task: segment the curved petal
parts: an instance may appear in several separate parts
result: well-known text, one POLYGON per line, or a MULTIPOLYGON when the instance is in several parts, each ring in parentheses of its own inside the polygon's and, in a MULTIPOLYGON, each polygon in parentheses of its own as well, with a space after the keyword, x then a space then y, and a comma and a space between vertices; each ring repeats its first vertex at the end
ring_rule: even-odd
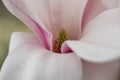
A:
POLYGON ((85 61, 82 61, 83 65, 83 80, 119 80, 120 75, 119 77, 120 71, 120 60, 117 60, 112 62, 101 64, 90 63, 85 61))
POLYGON ((12 14, 13 14, 26 24, 35 34, 44 46, 49 49, 52 49, 52 36, 50 32, 46 29, 46 26, 50 26, 50 18, 48 10, 49 12, 49 1, 43 0, 33 0, 35 1, 31 0, 2 0, 5 5, 12 14))
POLYGON ((85 11, 83 16, 82 27, 84 28, 87 24, 89 21, 90 21, 102 12, 108 9, 116 8, 120 7, 120 0, 89 0, 85 9, 85 11))
POLYGON ((78 41, 68 41, 67 43, 70 48, 78 55, 84 59, 89 61, 96 62, 103 62, 110 61, 115 59, 120 58, 120 10, 119 8, 117 9, 109 10, 102 13, 93 20, 86 26, 82 36, 80 40, 78 41))
POLYGON ((51 4, 50 2, 51 11, 50 9, 51 13, 51 18, 53 29, 53 34, 55 37, 59 37, 58 36, 59 31, 57 30, 65 29, 68 34, 69 38, 72 39, 78 39, 78 32, 80 37, 81 27, 81 22, 84 10, 85 10, 86 5, 88 1, 89 0, 50 0, 51 4))
POLYGON ((104 4, 105 6, 111 9, 111 8, 115 8, 120 7, 120 0, 101 0, 104 4))
POLYGON ((9 10, 16 16, 20 19, 37 35, 38 39, 42 40, 41 39, 41 38, 43 39, 42 41, 47 48, 51 50, 52 48, 52 34, 49 32, 52 32, 55 39, 58 37, 59 32, 63 27, 66 30, 69 35, 68 35, 70 39, 77 39, 78 37, 78 35, 77 34, 81 32, 81 24, 82 16, 84 11, 85 5, 86 7, 87 0, 63 0, 65 1, 61 0, 33 0, 35 1, 31 0, 3 0, 4 3, 9 10), (70 33, 73 31, 75 33, 70 33), (74 26, 74 31, 73 29, 74 26))
MULTIPOLYGON (((39 44, 39 41, 35 40, 29 40, 29 38, 24 38, 26 39, 24 40, 28 42, 21 42, 23 44, 16 46, 15 44, 16 48, 12 49, 8 55, 2 67, 0 74, 0 80, 81 80, 82 69, 81 68, 81 60, 76 55, 72 53, 68 54, 56 54, 47 50, 43 49, 39 44), (28 39, 28 41, 26 40, 28 39)), ((14 41, 15 38, 11 39, 14 41)), ((13 41, 11 44, 12 45, 13 41)), ((14 44, 13 45, 14 47, 14 44)))
MULTIPOLYGON (((82 28, 83 30, 85 26, 93 19, 102 12, 108 9, 102 2, 101 0, 88 0, 88 2, 84 12, 82 23, 82 28)), ((104 1, 105 1, 106 0, 104 0, 104 1)))
POLYGON ((32 41, 37 41, 36 37, 31 33, 21 32, 16 32, 12 33, 12 34, 9 47, 9 52, 10 52, 16 48, 17 47, 27 42, 32 41))

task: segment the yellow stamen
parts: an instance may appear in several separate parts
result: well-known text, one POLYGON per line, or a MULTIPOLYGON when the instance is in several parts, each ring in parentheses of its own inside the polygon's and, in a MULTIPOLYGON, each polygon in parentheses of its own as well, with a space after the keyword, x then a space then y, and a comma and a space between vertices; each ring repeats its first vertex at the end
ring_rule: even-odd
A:
POLYGON ((57 53, 61 53, 61 47, 64 41, 68 40, 66 31, 63 29, 60 31, 59 38, 58 36, 57 40, 55 40, 53 47, 53 51, 57 53))

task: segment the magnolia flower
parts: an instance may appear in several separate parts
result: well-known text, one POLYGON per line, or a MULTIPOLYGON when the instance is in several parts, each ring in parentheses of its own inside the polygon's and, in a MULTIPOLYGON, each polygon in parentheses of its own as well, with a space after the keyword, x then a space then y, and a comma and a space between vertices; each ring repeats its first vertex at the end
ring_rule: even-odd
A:
POLYGON ((119 5, 120 1, 118 0, 62 0, 2 0, 10 12, 16 16, 30 28, 34 34, 30 33, 18 32, 13 33, 10 42, 9 53, 4 63, 0 73, 0 80, 118 80, 119 75, 120 63, 119 61, 120 57, 120 10, 119 5))

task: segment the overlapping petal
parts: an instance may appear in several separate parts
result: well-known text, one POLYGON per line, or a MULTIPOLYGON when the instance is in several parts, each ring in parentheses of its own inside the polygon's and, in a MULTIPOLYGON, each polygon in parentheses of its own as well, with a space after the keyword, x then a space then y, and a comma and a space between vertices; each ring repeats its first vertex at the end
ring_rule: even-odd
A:
MULTIPOLYGON (((82 28, 84 29, 85 26, 93 19, 98 15, 104 11, 108 9, 101 0, 88 0, 88 2, 85 9, 82 21, 82 28)), ((104 1, 105 1, 106 0, 104 0, 104 1)))
MULTIPOLYGON (((52 36, 49 31, 44 27, 50 23, 48 22, 47 21, 44 25, 45 20, 44 22, 44 18, 45 16, 45 19, 48 14, 48 12, 46 11, 49 11, 45 9, 48 9, 44 6, 47 6, 47 3, 49 3, 44 1, 46 0, 33 0, 35 1, 31 0, 3 0, 3 2, 10 12, 13 14, 25 23, 35 34, 44 47, 49 48, 47 49, 51 49, 52 44, 51 42, 52 38, 51 38, 52 36), (42 7, 43 8, 39 9, 42 13, 37 13, 40 11, 36 10, 40 7, 37 8, 38 5, 42 7), (45 14, 40 16, 42 16, 40 19, 39 18, 39 14, 45 14), (41 22, 37 23, 37 19, 39 19, 39 20, 41 22), (29 4, 30 2, 30 6, 29 4), (37 16, 38 18, 36 18, 37 16), (41 4, 38 4, 39 3, 41 4)), ((47 19, 48 20, 49 20, 48 16, 47 19)))
POLYGON ((35 1, 31 0, 3 0, 3 1, 6 6, 10 11, 27 25, 35 34, 38 38, 43 44, 44 46, 50 50, 52 49, 52 38, 55 39, 58 37, 59 32, 61 29, 65 29, 69 35, 69 38, 76 39, 78 38, 78 36, 77 34, 81 32, 81 22, 84 10, 86 6, 87 2, 87 0, 33 0, 35 1), (71 33, 71 31, 74 31, 74 33, 71 33), (74 30, 73 28, 74 26, 74 30))
POLYGON ((54 53, 42 48, 38 41, 32 34, 26 33, 14 33, 12 37, 11 42, 12 42, 10 48, 11 46, 14 47, 9 49, 11 49, 10 52, 7 57, 5 61, 1 70, 0 76, 0 80, 81 80, 82 73, 81 66, 81 61, 76 55, 72 53, 68 54, 64 54, 58 55, 60 54, 54 54, 54 53), (24 36, 24 41, 23 39, 24 36), (18 40, 17 42, 15 41, 18 40), (19 40, 18 38, 19 36, 19 40), (15 47, 17 48, 14 48, 15 47))
POLYGON ((100 0, 105 4, 103 5, 110 9, 112 8, 116 8, 120 7, 120 0, 100 0))
MULTIPOLYGON (((12 33, 9 47, 9 53, 17 47, 27 42, 32 41, 38 41, 34 35, 35 34, 29 33, 25 32, 27 33, 23 32, 15 32, 13 33, 12 33)), ((40 46, 42 46, 41 43, 40 44, 39 42, 40 46)))
POLYGON ((78 41, 68 41, 67 43, 70 48, 79 56, 88 61, 97 62, 103 62, 110 61, 115 59, 120 58, 120 9, 118 8, 110 10, 104 12, 99 15, 89 23, 88 24, 85 28, 85 31, 84 29, 83 34, 80 40, 78 41))
POLYGON ((67 33, 70 39, 78 39, 80 35, 81 31, 81 24, 84 11, 87 4, 88 0, 50 0, 51 2, 51 11, 50 9, 51 13, 51 18, 53 29, 54 34, 53 34, 55 37, 59 35, 58 34, 59 30, 64 29, 65 29, 65 30, 67 33))
POLYGON ((3 0, 6 6, 12 13, 26 24, 35 34, 37 38, 32 34, 28 33, 13 33, 11 40, 9 53, 1 70, 0 75, 0 80, 82 80, 81 77, 84 80, 117 80, 118 78, 119 68, 120 64, 118 59, 120 58, 120 25, 120 11, 119 6, 120 0, 110 0, 112 1, 104 0, 67 0, 3 0), (52 41, 58 37, 58 34, 61 29, 65 29, 68 34, 69 39, 81 39, 77 41, 66 41, 62 47, 62 52, 70 52, 71 50, 74 52, 67 54, 54 54, 54 52, 48 50, 52 50, 52 41), (83 69, 81 67, 81 61, 79 56, 84 59, 82 63, 83 65, 83 69), (81 25, 84 27, 83 32, 81 37, 81 25), (112 10, 106 10, 110 8, 112 10), (83 76, 82 75, 82 69, 83 71, 83 76), (102 73, 106 73, 105 75, 102 73), (84 17, 83 15, 84 12, 84 17))

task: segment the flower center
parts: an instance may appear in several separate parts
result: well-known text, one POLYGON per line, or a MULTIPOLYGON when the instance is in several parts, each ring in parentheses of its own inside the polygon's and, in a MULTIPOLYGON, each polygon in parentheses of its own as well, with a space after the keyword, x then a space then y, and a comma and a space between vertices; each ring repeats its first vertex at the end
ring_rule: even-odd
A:
POLYGON ((67 34, 65 30, 63 29, 62 29, 59 34, 59 37, 54 41, 53 48, 53 52, 60 53, 61 53, 61 47, 64 42, 64 41, 68 40, 67 34))

